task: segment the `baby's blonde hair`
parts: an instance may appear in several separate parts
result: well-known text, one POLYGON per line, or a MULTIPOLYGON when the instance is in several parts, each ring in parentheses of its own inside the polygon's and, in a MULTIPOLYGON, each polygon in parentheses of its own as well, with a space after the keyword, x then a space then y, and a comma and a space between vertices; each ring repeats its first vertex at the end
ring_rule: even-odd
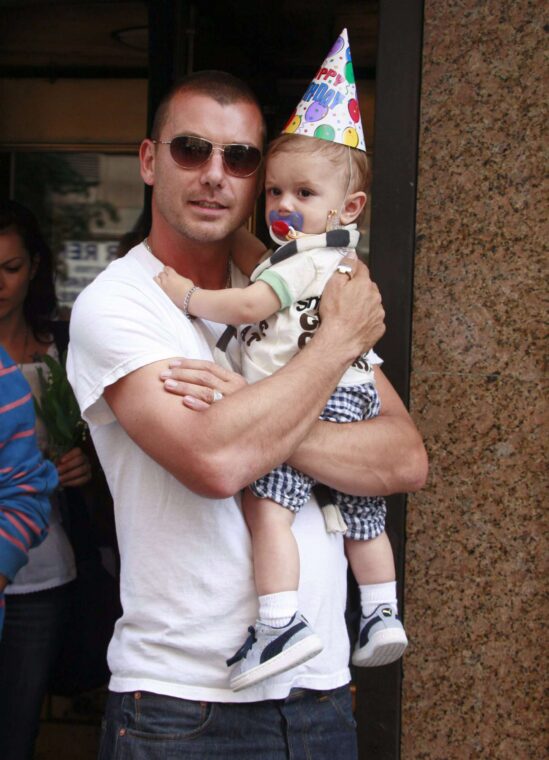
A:
POLYGON ((295 152, 325 157, 338 169, 345 171, 351 168, 349 185, 347 189, 347 194, 359 191, 368 193, 370 188, 371 175, 366 152, 326 140, 302 135, 283 133, 269 143, 266 154, 266 160, 280 152, 295 152))

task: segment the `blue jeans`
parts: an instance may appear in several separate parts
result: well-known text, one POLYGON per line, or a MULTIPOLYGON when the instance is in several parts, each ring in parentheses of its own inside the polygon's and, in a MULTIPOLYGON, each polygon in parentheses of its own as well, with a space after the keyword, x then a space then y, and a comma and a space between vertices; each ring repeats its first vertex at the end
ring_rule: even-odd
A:
POLYGON ((350 690, 347 686, 326 692, 296 689, 284 700, 274 700, 251 703, 220 703, 198 702, 153 694, 148 692, 110 693, 103 726, 99 760, 232 760, 357 760, 355 724, 351 708, 350 690))
POLYGON ((28 594, 6 595, 6 604, 4 628, 0 648, 0 759, 5 760, 30 760, 34 754, 33 748, 38 731, 40 711, 52 669, 59 652, 68 620, 70 605, 71 583, 55 588, 28 594))

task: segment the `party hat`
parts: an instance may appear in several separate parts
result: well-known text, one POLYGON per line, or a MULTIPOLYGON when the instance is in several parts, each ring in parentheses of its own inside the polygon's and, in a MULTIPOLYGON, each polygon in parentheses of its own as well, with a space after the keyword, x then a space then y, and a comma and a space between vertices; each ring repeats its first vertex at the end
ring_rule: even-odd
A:
POLYGON ((347 29, 343 29, 303 96, 299 104, 282 131, 284 133, 298 134, 323 139, 366 151, 356 88, 350 48, 348 40, 347 29))

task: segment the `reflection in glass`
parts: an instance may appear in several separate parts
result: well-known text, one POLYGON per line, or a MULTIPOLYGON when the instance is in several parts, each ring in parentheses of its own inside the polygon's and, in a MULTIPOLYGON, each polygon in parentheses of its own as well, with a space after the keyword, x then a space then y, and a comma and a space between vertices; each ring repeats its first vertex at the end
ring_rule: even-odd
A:
POLYGON ((58 265, 57 292, 61 306, 70 308, 78 294, 116 255, 119 240, 136 222, 142 209, 143 193, 137 156, 96 153, 17 152, 15 156, 14 179, 14 198, 29 207, 35 214, 57 258, 58 265))

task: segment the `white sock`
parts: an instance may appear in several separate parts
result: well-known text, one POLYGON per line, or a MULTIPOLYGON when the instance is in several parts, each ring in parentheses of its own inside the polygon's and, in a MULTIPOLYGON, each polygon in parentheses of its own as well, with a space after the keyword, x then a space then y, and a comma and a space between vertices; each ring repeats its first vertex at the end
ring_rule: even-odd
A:
POLYGON ((384 604, 393 608, 396 614, 398 611, 396 589, 396 581, 392 581, 383 583, 364 585, 359 585, 361 600, 362 614, 366 617, 372 614, 379 605, 384 604))
POLYGON ((288 624, 292 617, 296 612, 298 608, 298 592, 297 591, 288 591, 259 596, 259 608, 258 617, 259 621, 274 627, 281 627, 288 624))

